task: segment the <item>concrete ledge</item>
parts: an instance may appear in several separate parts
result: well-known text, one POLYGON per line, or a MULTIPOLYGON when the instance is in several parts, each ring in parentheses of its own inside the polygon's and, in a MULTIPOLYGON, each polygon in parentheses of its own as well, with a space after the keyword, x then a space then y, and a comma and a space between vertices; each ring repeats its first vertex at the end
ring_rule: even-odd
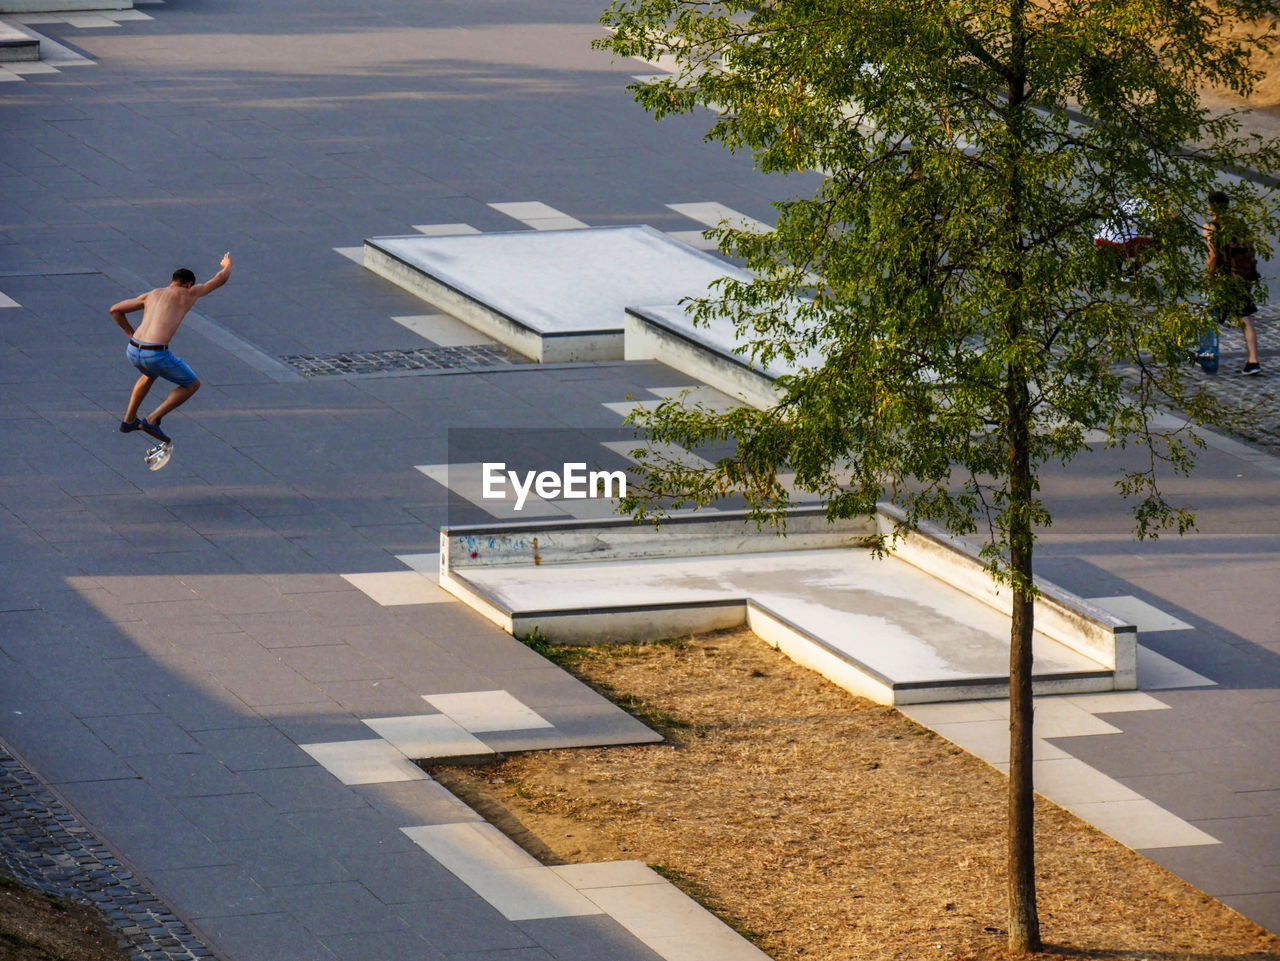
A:
POLYGON ((655 360, 757 408, 767 409, 777 405, 780 395, 775 383, 776 376, 752 367, 745 358, 723 345, 714 343, 705 331, 695 328, 680 308, 627 307, 624 328, 625 360, 655 360))
MULTIPOLYGON (((975 550, 930 527, 898 539, 887 562, 905 565, 865 574, 870 558, 848 566, 843 551, 865 549, 876 528, 865 519, 830 524, 819 506, 792 509, 785 538, 755 527, 742 512, 677 516, 656 529, 625 519, 539 522, 447 528, 441 531, 441 586, 517 636, 538 631, 551 642, 582 643, 655 639, 746 624, 771 645, 850 691, 884 704, 906 704, 1002 697, 1007 690, 1007 642, 1008 592, 991 585, 975 550), (584 591, 581 607, 542 607, 536 600, 546 596, 570 596, 573 583, 584 591), (629 565, 620 575, 609 574, 610 565, 629 565), (750 594, 757 582, 769 601, 750 594), (812 562, 798 553, 813 550, 812 562)), ((1035 691, 1039 694, 1086 693, 1136 688, 1136 630, 1058 586, 1041 581, 1037 612, 1035 691)), ((888 532, 900 515, 886 507, 875 523, 888 532)))
MULTIPOLYGON (((34 62, 40 60, 40 42, 38 38, 31 36, 11 25, 0 21, 0 63, 34 62)), ((0 4, 1 11, 4 5, 0 4)))
POLYGON ((725 262, 673 240, 645 225, 559 230, 529 230, 449 236, 410 235, 367 239, 363 248, 363 266, 519 352, 542 363, 621 360, 624 355, 624 310, 630 304, 664 304, 708 295, 718 279, 748 276, 725 262))
POLYGON ((865 546, 876 533, 875 526, 863 517, 829 523, 822 507, 799 507, 788 512, 785 538, 772 528, 757 528, 739 512, 687 514, 667 517, 657 529, 651 524, 638 524, 628 518, 593 520, 540 521, 446 527, 441 532, 441 573, 471 567, 556 564, 668 557, 740 554, 774 550, 785 551, 838 547, 865 546))
MULTIPOLYGON (((1115 689, 1137 689, 1137 628, 1051 582, 1036 577, 1036 585, 1040 592, 1035 604, 1035 629, 1110 668, 1115 674, 1115 689)), ((924 525, 898 539, 892 550, 892 554, 1009 616, 1012 611, 1012 591, 1006 586, 996 584, 988 574, 976 549, 933 525, 924 525)), ((891 505, 881 505, 878 521, 882 533, 889 533, 903 515, 891 505)))
POLYGON ((0 0, 0 14, 13 13, 80 13, 107 10, 126 10, 135 8, 133 0, 0 0))

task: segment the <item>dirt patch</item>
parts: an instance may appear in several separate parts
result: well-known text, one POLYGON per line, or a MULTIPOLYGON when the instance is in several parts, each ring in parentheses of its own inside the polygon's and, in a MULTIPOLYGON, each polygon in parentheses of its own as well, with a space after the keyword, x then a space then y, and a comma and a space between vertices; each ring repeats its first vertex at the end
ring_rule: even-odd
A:
POLYGON ((0 875, 0 958, 4 961, 127 961, 129 954, 121 949, 102 916, 93 908, 29 890, 10 878, 0 875))
MULTIPOLYGON (((657 726, 670 740, 660 745, 539 752, 510 757, 490 766, 433 769, 439 780, 480 804, 546 863, 639 859, 659 867, 781 961, 1004 957, 1004 775, 893 710, 856 698, 792 662, 744 629, 670 645, 559 649, 552 655, 581 678, 657 726)), ((1053 954, 1122 959, 1280 959, 1280 940, 1176 877, 1047 801, 1037 802, 1041 921, 1053 954)))

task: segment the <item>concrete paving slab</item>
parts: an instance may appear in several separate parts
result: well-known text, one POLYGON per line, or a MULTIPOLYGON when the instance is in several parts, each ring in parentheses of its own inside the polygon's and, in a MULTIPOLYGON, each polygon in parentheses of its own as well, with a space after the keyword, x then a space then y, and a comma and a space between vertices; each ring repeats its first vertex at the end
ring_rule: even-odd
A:
POLYGON ((359 786, 354 789, 366 802, 384 813, 396 827, 403 827, 482 820, 477 813, 437 782, 428 778, 401 782, 382 782, 359 786))
POLYGON ((640 943, 613 919, 602 915, 568 918, 539 919, 521 922, 519 926, 557 961, 595 961, 603 956, 613 961, 659 961, 660 956, 651 949, 640 943))
POLYGON ((474 734, 486 732, 509 731, 523 731, 541 728, 550 728, 555 726, 503 689, 449 694, 423 695, 424 700, 464 729, 474 734))
POLYGON ((226 865, 209 866, 158 871, 154 876, 155 882, 171 892, 181 902, 192 919, 198 921, 208 918, 265 914, 277 909, 276 903, 247 873, 237 867, 226 865))
POLYGON ((365 719, 364 723, 406 757, 416 760, 447 757, 492 754, 492 750, 484 742, 477 739, 450 718, 440 714, 365 719))
POLYGON ((343 578, 382 606, 391 606, 453 602, 453 597, 439 587, 436 575, 420 573, 416 570, 358 574, 343 574, 343 578))
POLYGON ((1127 846, 1140 850, 1153 848, 1184 847, 1218 843, 1218 839, 1148 800, 1140 799, 1070 803, 1062 806, 1127 846))
POLYGON ((265 955, 276 961, 338 961, 338 956, 334 954, 311 932, 289 913, 277 912, 204 919, 200 927, 232 957, 249 958, 265 955))
POLYGON ((384 739, 374 739, 298 745, 342 783, 349 785, 425 779, 425 773, 408 759, 403 751, 384 739))

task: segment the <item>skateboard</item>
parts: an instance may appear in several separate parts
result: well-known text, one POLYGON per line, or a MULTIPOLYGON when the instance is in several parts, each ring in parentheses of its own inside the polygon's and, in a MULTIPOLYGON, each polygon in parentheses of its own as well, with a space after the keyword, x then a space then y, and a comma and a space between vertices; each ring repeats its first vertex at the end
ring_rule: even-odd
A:
POLYGON ((1219 366, 1219 339, 1217 331, 1210 328, 1200 334, 1196 358, 1205 373, 1216 373, 1219 366))
POLYGON ((173 442, 158 443, 148 448, 144 456, 144 461, 151 471, 157 471, 164 467, 169 461, 172 454, 173 442))

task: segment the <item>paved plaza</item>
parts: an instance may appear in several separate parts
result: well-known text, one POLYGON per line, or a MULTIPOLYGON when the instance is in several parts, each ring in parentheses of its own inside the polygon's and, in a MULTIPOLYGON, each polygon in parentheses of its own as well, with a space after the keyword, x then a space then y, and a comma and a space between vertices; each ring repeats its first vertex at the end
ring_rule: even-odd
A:
MULTIPOLYGON (((275 961, 616 961, 753 956, 639 863, 552 869, 530 862, 411 762, 422 757, 652 741, 654 734, 441 590, 431 578, 442 525, 495 519, 452 485, 445 465, 468 465, 495 436, 522 454, 580 460, 585 446, 624 467, 626 411, 699 385, 655 361, 531 363, 360 265, 365 239, 638 225, 705 247, 698 232, 725 217, 770 221, 769 199, 812 188, 814 177, 761 178, 747 162, 702 142, 705 116, 652 123, 623 86, 654 67, 593 52, 599 0, 379 0, 139 1, 133 11, 0 18, 42 38, 43 61, 0 64, 0 379, 7 438, 0 447, 0 735, 5 861, 32 883, 100 901, 139 957, 275 961), (236 259, 230 283, 199 303, 175 345, 204 381, 195 399, 164 422, 176 440, 172 463, 149 473, 141 437, 116 431, 134 375, 107 307, 159 284, 181 263, 207 280, 225 249, 236 259)), ((1041 702, 1038 754, 1045 792, 1272 931, 1280 928, 1280 537, 1280 314, 1268 307, 1260 318, 1263 376, 1239 378, 1239 334, 1224 332, 1222 372, 1205 382, 1231 399, 1258 398, 1257 419, 1234 437, 1211 435, 1195 475, 1168 481, 1169 496, 1200 511, 1197 534, 1138 544, 1111 481, 1134 452, 1098 449, 1044 478, 1055 522, 1038 547, 1044 576, 1139 623, 1139 692, 1041 702)), ((1000 766, 1000 703, 920 707, 917 719, 1000 766)))

